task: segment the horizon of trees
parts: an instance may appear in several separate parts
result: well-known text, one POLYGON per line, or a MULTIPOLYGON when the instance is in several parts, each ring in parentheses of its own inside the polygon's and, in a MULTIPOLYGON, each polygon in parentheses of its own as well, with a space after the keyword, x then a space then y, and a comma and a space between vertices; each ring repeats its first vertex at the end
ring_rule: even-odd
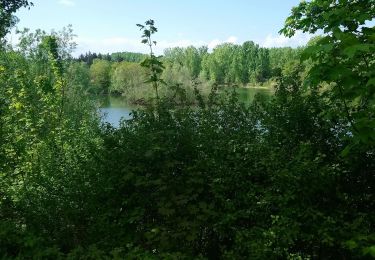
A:
POLYGON ((88 65, 91 66, 93 62, 94 59, 107 60, 107 61, 118 62, 126 61, 127 62, 140 62, 148 55, 136 52, 126 52, 128 51, 120 52, 114 52, 110 54, 109 53, 105 54, 88 51, 88 52, 79 55, 78 57, 74 58, 75 61, 84 62, 88 65))
MULTIPOLYGON (((178 47, 164 49, 164 55, 160 56, 165 68, 162 76, 169 84, 178 84, 189 85, 192 81, 197 80, 208 85, 212 84, 225 85, 236 85, 240 86, 249 85, 255 86, 264 84, 278 77, 298 63, 299 56, 304 47, 294 48, 289 47, 271 48, 263 48, 251 41, 247 41, 241 45, 225 43, 217 46, 210 53, 206 46, 197 47, 191 46, 184 48, 178 47)), ((138 64, 148 56, 140 53, 126 52, 118 52, 110 54, 100 54, 89 52, 80 56, 73 61, 83 63, 77 73, 90 74, 90 80, 82 83, 90 93, 112 93, 132 96, 133 101, 146 93, 145 76, 144 69, 138 64)), ((71 65, 75 68, 79 65, 71 65)))

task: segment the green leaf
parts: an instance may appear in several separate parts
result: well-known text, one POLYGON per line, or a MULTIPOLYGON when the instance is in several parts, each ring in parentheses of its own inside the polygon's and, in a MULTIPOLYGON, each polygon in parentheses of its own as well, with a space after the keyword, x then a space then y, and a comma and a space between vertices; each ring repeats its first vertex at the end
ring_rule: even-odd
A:
POLYGON ((372 246, 368 247, 367 247, 363 249, 363 254, 365 255, 369 255, 373 257, 375 257, 375 245, 372 246))
POLYGON ((375 48, 375 45, 373 44, 358 44, 351 46, 344 49, 343 53, 349 57, 349 58, 353 58, 357 53, 358 52, 369 52, 370 50, 375 48))

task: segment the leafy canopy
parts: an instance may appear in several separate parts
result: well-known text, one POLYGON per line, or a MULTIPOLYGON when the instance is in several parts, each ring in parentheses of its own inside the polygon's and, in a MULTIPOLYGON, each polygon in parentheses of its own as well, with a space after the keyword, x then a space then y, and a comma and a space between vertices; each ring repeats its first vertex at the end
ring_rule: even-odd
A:
POLYGON ((311 59, 314 64, 309 72, 306 84, 314 89, 326 85, 324 93, 331 105, 339 105, 339 109, 326 112, 329 118, 336 114, 344 116, 351 127, 349 136, 351 140, 350 145, 345 149, 344 154, 348 153, 352 147, 360 145, 375 145, 375 58, 375 28, 371 25, 375 15, 375 0, 315 0, 301 2, 298 6, 292 9, 292 14, 286 19, 285 26, 280 32, 289 37, 293 36, 297 30, 310 33, 324 32, 322 36, 316 42, 305 49, 302 55, 302 60, 311 59))
POLYGON ((33 3, 27 0, 0 0, 0 39, 3 39, 10 29, 13 26, 17 23, 17 19, 13 14, 19 9, 23 7, 33 6, 33 3))

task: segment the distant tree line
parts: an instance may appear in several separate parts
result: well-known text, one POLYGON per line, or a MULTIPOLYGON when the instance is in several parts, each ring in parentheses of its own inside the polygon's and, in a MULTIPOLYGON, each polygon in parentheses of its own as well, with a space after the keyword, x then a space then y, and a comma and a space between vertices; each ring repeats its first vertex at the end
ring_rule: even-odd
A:
MULTIPOLYGON (((247 41, 240 45, 225 43, 218 46, 209 52, 207 46, 196 47, 192 46, 184 48, 178 47, 165 49, 162 59, 165 69, 162 76, 167 83, 189 85, 192 80, 198 80, 202 83, 214 83, 220 85, 259 85, 278 77, 295 66, 299 61, 299 55, 303 48, 263 48, 251 41, 247 41)), ((144 69, 138 64, 148 56, 140 53, 126 52, 118 52, 110 54, 93 53, 89 52, 80 55, 72 65, 71 72, 79 75, 74 78, 84 80, 80 84, 88 91, 94 93, 115 93, 125 95, 133 95, 137 99, 135 92, 144 95, 147 91, 144 75, 144 69)))
POLYGON ((84 54, 80 54, 78 58, 75 59, 76 61, 83 62, 90 66, 92 65, 94 60, 97 59, 110 61, 115 62, 120 62, 124 61, 131 62, 141 62, 146 56, 145 54, 132 52, 117 52, 109 54, 105 54, 97 53, 93 52, 92 54, 90 51, 84 54))

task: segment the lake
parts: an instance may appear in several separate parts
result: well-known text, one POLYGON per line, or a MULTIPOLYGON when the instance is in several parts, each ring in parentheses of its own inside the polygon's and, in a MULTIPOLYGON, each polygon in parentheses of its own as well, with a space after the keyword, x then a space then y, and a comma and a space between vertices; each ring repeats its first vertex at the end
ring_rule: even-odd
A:
MULTIPOLYGON (((103 121, 109 123, 115 127, 118 127, 121 118, 127 119, 131 119, 131 111, 135 109, 139 108, 139 106, 129 104, 124 97, 120 96, 108 96, 107 95, 99 97, 100 107, 101 114, 103 115, 103 121)), ((237 88, 236 90, 239 96, 239 100, 247 104, 251 103, 251 102, 256 94, 261 93, 267 95, 271 95, 272 91, 268 89, 262 88, 237 88)))

